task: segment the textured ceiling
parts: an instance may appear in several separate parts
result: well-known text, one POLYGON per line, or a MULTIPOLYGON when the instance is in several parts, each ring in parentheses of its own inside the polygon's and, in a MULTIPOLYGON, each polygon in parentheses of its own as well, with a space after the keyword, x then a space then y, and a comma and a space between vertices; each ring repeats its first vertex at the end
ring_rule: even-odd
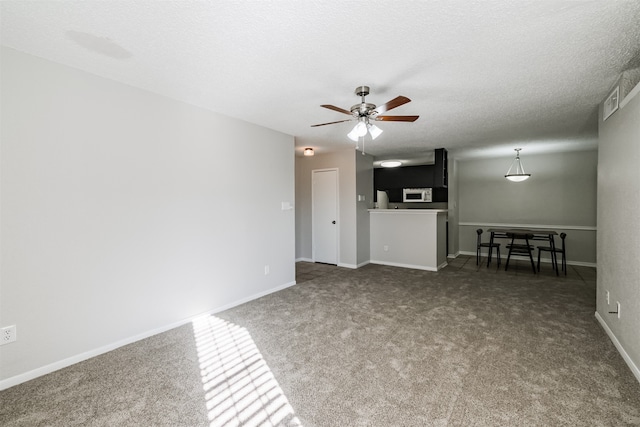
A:
POLYGON ((6 46, 296 136, 296 147, 312 146, 319 152, 353 145, 345 136, 354 124, 347 123, 311 128, 313 124, 349 118, 337 112, 319 107, 328 103, 347 109, 360 101, 353 91, 359 84, 372 87, 366 101, 379 105, 401 94, 413 100, 387 114, 421 115, 415 123, 376 123, 385 131, 377 140, 366 142, 366 152, 382 157, 418 157, 440 146, 458 153, 512 155, 515 146, 525 147, 524 156, 527 152, 595 148, 597 136, 597 107, 623 70, 640 65, 640 1, 386 1, 300 0, 277 1, 1 1, 1 42, 6 46))

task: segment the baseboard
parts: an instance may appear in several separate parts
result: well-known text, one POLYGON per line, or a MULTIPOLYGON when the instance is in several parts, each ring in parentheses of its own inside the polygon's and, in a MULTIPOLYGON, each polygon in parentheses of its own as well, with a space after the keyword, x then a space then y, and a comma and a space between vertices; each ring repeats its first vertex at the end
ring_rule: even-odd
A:
MULTIPOLYGON (((342 263, 338 263, 337 266, 352 269, 357 269, 369 264, 371 262, 368 260, 366 261, 358 264, 342 263)), ((297 258, 295 262, 312 262, 310 263, 316 262, 311 259, 305 258, 297 258)))
POLYGON ((164 326, 147 331, 83 353, 69 357, 64 359, 0 381, 0 391, 53 372, 108 352, 118 348, 167 331, 191 322, 195 319, 205 315, 212 315, 248 302, 295 285, 295 281, 287 283, 216 308, 164 326))
MULTIPOLYGON (((567 261, 567 265, 581 266, 597 268, 597 264, 595 263, 584 262, 574 261, 567 261)), ((549 262, 551 261, 547 261, 545 262, 549 262)))
POLYGON ((595 316, 598 321, 620 354, 631 370, 638 382, 640 382, 640 369, 635 364, 631 358, 625 350, 613 332, 608 326, 605 321, 596 310, 595 316))
POLYGON ((416 269, 430 271, 436 271, 439 269, 436 267, 430 267, 418 265, 407 264, 390 262, 374 260, 371 260, 370 263, 373 264, 384 265, 398 267, 416 269))
POLYGON ((458 252, 457 252, 453 254, 449 254, 448 253, 447 258, 454 258, 454 259, 458 257, 461 253, 459 250, 458 252))
MULTIPOLYGON (((597 264, 595 263, 576 261, 571 261, 567 260, 567 265, 581 266, 597 268, 597 264)), ((513 255, 510 259, 525 261, 529 261, 529 258, 523 256, 517 255, 518 256, 513 255)), ((463 255, 467 255, 475 257, 477 253, 468 251, 460 251, 459 254, 463 255)), ((541 263, 551 263, 551 258, 541 258, 541 263)), ((506 260, 506 256, 502 255, 501 258, 504 262, 506 260)), ((537 263, 537 259, 535 256, 533 261, 537 263)), ((483 254, 483 257, 486 257, 486 254, 483 254)))
POLYGON ((338 263, 337 266, 340 267, 352 269, 356 269, 359 267, 355 264, 342 263, 338 263))
POLYGON ((369 264, 370 262, 368 259, 367 261, 357 264, 342 263, 338 263, 337 266, 351 269, 357 269, 369 264))

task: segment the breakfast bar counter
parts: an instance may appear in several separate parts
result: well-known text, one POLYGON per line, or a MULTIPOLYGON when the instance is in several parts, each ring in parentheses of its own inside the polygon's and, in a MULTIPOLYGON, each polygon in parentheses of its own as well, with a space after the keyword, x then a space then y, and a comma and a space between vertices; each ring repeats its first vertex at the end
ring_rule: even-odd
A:
POLYGON ((446 231, 447 209, 370 209, 370 251, 371 263, 434 271, 438 270, 447 265, 446 248, 446 231))

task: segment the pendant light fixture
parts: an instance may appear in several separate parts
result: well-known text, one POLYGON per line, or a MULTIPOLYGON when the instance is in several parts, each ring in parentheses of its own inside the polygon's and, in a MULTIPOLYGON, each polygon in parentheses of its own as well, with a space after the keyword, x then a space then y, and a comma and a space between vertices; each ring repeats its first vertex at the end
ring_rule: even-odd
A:
POLYGON ((516 148, 516 157, 512 163, 505 177, 509 180, 515 182, 520 182, 528 179, 532 175, 525 172, 520 159, 519 152, 523 149, 519 148, 516 148), (512 172, 515 164, 515 169, 512 174, 512 172))

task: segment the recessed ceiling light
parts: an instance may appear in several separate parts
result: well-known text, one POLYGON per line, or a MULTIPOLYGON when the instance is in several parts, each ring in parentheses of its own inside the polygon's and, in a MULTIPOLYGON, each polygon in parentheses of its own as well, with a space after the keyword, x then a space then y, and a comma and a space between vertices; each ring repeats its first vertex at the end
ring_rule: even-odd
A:
POLYGON ((398 167, 402 165, 402 163, 401 161, 397 161, 393 160, 395 161, 384 161, 379 164, 383 167, 389 168, 398 167))

